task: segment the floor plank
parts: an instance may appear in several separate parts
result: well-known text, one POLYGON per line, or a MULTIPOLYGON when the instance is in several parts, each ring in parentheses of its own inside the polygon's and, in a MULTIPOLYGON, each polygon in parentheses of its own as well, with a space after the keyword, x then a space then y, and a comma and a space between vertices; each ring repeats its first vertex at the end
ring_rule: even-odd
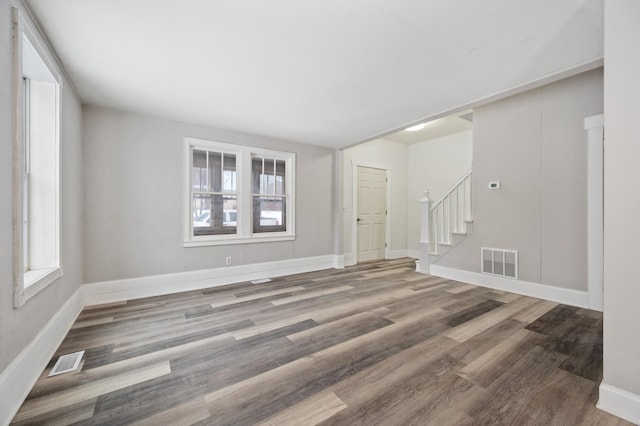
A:
POLYGON ((196 399, 146 418, 131 424, 134 426, 153 426, 160 425, 183 426, 188 426, 206 420, 210 418, 210 414, 206 406, 202 397, 196 399))
POLYGON ((60 407, 60 406, 77 404, 115 390, 120 389, 164 375, 170 374, 170 369, 169 362, 165 361, 150 366, 130 371, 111 377, 91 382, 41 397, 29 399, 25 402, 16 416, 15 420, 18 421, 31 418, 60 407))
POLYGON ((321 392, 293 406, 282 411, 263 422, 259 423, 260 426, 274 426, 283 425, 312 426, 317 424, 341 411, 347 407, 345 403, 332 392, 321 392))

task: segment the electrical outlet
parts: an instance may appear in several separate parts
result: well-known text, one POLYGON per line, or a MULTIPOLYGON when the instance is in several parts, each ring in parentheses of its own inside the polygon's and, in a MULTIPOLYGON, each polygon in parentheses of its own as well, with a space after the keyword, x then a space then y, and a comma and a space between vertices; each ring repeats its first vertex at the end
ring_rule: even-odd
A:
POLYGON ((226 265, 228 266, 232 265, 232 258, 230 257, 226 257, 225 262, 226 265))

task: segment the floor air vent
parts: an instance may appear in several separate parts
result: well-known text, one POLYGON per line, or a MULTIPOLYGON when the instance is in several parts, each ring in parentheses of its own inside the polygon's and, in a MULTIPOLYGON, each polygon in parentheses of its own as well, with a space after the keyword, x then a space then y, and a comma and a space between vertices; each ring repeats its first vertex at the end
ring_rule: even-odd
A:
POLYGON ((68 372, 73 371, 77 369, 81 361, 85 351, 81 351, 73 353, 60 356, 51 371, 49 377, 68 372))
POLYGON ((481 247, 482 269, 482 273, 517 279, 518 277, 518 252, 514 250, 509 250, 481 247))

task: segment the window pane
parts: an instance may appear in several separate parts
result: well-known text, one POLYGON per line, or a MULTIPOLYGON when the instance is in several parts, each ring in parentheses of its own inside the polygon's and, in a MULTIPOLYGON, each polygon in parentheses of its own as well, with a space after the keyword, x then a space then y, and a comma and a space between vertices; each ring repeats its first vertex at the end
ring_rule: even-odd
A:
POLYGON ((193 150, 193 166, 195 167, 202 168, 206 168, 206 151, 197 150, 193 150))
POLYGON ((228 234, 236 233, 237 215, 237 198, 234 196, 230 196, 218 194, 213 195, 205 194, 194 194, 193 199, 193 227, 194 235, 205 235, 228 234))
POLYGON ((214 152, 208 152, 209 169, 210 179, 210 187, 212 192, 221 192, 222 188, 222 175, 221 171, 222 161, 222 154, 214 152))
POLYGON ((265 175, 266 185, 265 184, 266 190, 265 192, 262 193, 271 195, 275 193, 275 176, 271 173, 265 175))
POLYGON ((194 194, 193 199, 193 227, 196 228, 210 227, 211 223, 211 196, 206 195, 194 194))
POLYGON ((223 207, 223 219, 222 223, 223 227, 231 227, 235 228, 237 224, 237 198, 234 196, 224 196, 223 207))
POLYGON ((223 176, 224 180, 223 185, 223 192, 236 192, 236 155, 226 154, 224 156, 224 172, 223 176))
POLYGON ((286 231, 286 202, 285 198, 279 197, 275 197, 253 196, 253 232, 277 232, 286 231))
POLYGON ((25 244, 29 246, 28 265, 30 270, 59 267, 58 247, 59 243, 58 234, 59 225, 56 219, 56 211, 58 211, 58 185, 57 180, 59 165, 57 158, 58 148, 57 137, 58 133, 57 118, 58 98, 56 85, 45 81, 31 80, 29 84, 29 97, 27 106, 29 118, 28 139, 28 153, 25 153, 29 173, 28 178, 28 215, 27 220, 29 229, 27 235, 29 239, 25 244))
POLYGON ((206 155, 206 151, 193 150, 193 168, 192 173, 193 185, 193 189, 199 191, 203 191, 207 190, 206 155))
POLYGON ((22 237, 23 247, 23 272, 29 271, 30 266, 29 251, 29 242, 30 238, 29 231, 30 226, 29 219, 29 201, 30 197, 29 186, 29 177, 30 140, 29 136, 30 120, 30 112, 28 107, 29 103, 29 86, 30 80, 27 78, 23 78, 23 108, 22 112, 23 124, 23 179, 22 183, 23 207, 22 213, 23 231, 22 237))
POLYGON ((275 193, 277 195, 285 195, 285 161, 279 159, 276 163, 276 170, 275 193))
POLYGON ((252 158, 252 192, 255 194, 261 194, 262 170, 262 158, 252 158))
POLYGON ((264 195, 285 195, 285 161, 272 159, 254 157, 252 161, 252 171, 253 193, 264 195))

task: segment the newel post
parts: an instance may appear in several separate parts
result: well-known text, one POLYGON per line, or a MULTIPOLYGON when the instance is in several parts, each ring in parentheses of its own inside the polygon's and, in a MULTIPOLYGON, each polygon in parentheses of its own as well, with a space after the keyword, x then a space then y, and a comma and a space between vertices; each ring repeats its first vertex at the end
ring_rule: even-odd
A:
POLYGON ((420 207, 420 239, 419 243, 420 249, 420 257, 416 264, 416 272, 425 274, 429 274, 429 270, 430 260, 429 261, 430 243, 431 239, 430 234, 431 227, 430 220, 431 201, 429 197, 429 192, 428 190, 424 192, 424 197, 419 201, 420 207))

